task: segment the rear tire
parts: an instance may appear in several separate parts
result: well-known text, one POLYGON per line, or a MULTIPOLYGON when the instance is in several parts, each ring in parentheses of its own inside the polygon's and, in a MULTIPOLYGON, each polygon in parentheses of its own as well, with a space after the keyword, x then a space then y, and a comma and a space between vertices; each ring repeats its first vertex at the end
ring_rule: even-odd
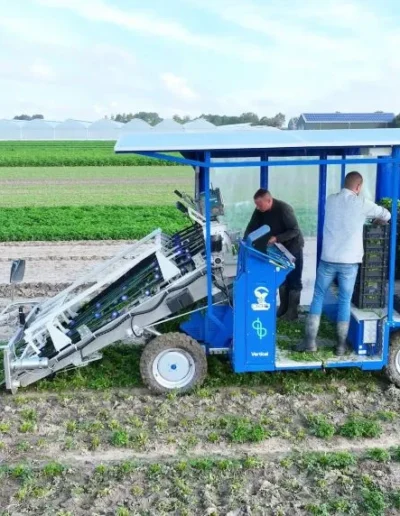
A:
POLYGON ((176 333, 168 333, 158 336, 147 344, 142 353, 140 363, 140 370, 142 379, 145 385, 152 391, 158 394, 170 392, 174 390, 180 393, 187 392, 203 383, 207 374, 207 359, 204 351, 197 341, 182 333, 174 332, 176 333))
POLYGON ((400 388, 400 332, 396 332, 391 334, 390 341, 388 364, 385 369, 386 374, 391 382, 400 388))

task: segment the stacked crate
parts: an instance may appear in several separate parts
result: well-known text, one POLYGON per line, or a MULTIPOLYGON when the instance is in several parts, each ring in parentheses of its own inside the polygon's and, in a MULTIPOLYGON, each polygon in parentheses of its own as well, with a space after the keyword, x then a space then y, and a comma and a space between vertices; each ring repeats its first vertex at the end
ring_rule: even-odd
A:
POLYGON ((359 308, 368 309, 383 308, 386 303, 386 290, 388 274, 389 249, 390 229, 390 225, 378 225, 366 224, 363 231, 364 251, 364 257, 359 269, 352 300, 353 304, 359 308))

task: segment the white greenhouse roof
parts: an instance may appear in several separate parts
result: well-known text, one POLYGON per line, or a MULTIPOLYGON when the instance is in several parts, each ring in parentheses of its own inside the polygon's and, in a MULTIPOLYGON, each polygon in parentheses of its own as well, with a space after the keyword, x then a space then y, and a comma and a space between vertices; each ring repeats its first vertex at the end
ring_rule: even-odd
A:
POLYGON ((355 129, 295 131, 245 130, 194 132, 173 132, 161 134, 153 131, 142 133, 121 135, 115 146, 115 152, 166 151, 217 150, 262 149, 283 149, 312 147, 316 148, 371 147, 380 147, 400 145, 400 129, 355 129))
POLYGON ((204 131, 211 130, 215 130, 216 126, 213 124, 202 118, 198 118, 198 119, 193 120, 184 124, 183 126, 184 130, 206 130, 204 131))
POLYGON ((164 120, 155 126, 154 126, 153 130, 158 132, 158 131, 162 132, 173 131, 183 132, 183 125, 179 123, 172 119, 164 119, 164 120))
POLYGON ((152 129, 152 127, 145 121, 141 119, 135 118, 130 121, 122 126, 122 130, 127 132, 132 131, 147 131, 152 129))

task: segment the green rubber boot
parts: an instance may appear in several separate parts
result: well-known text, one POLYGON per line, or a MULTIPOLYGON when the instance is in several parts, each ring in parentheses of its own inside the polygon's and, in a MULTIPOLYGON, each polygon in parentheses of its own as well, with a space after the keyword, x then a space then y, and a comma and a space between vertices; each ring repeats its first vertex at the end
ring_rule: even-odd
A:
POLYGON ((287 312, 289 303, 289 292, 285 284, 284 284, 279 288, 279 292, 280 304, 277 313, 277 317, 279 318, 283 316, 287 312))
POLYGON ((299 343, 295 351, 306 352, 313 352, 317 351, 317 346, 316 339, 320 325, 320 321, 321 317, 319 315, 315 315, 309 314, 306 321, 305 332, 305 337, 302 342, 299 343))
POLYGON ((337 344, 336 349, 335 351, 337 356, 340 356, 345 354, 347 350, 347 338, 349 327, 349 323, 347 322, 338 322, 337 325, 337 344))

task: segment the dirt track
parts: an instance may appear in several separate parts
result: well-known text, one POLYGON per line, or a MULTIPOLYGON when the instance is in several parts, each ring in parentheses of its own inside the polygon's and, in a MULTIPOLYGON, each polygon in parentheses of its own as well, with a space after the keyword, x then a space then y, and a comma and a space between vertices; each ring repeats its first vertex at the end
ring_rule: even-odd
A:
MULTIPOLYGON (((0 397, 0 460, 1 467, 0 515, 51 515, 66 516, 103 515, 107 516, 200 515, 242 516, 247 515, 290 515, 369 514, 379 516, 400 514, 400 419, 400 391, 384 382, 377 381, 357 391, 349 377, 349 381, 338 381, 328 389, 312 391, 307 395, 278 393, 264 386, 255 391, 244 387, 212 389, 206 388, 183 398, 151 396, 145 389, 118 389, 91 391, 35 392, 21 389, 16 397, 4 392, 0 397), (310 424, 310 415, 320 418, 310 424)), ((27 262, 24 282, 16 287, 18 298, 52 296, 102 260, 110 258, 129 241, 109 242, 9 243, 0 245, 0 303, 7 304, 10 291, 8 282, 11 260, 23 257, 27 262)), ((305 253, 305 288, 303 304, 310 301, 315 265, 312 241, 308 241, 305 253)))

